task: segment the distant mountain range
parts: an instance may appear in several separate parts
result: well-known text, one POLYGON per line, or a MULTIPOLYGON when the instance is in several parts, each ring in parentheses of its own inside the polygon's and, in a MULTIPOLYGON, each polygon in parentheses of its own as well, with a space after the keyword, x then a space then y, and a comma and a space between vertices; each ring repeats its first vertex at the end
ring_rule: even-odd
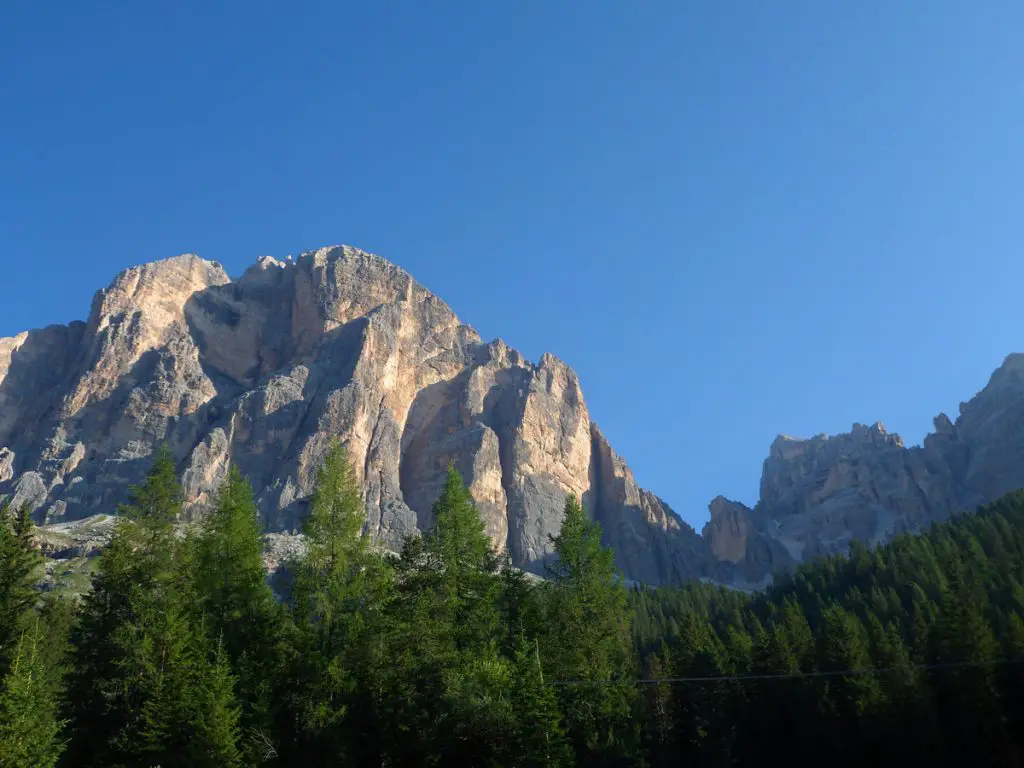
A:
POLYGON ((565 494, 578 493, 603 530, 627 579, 657 584, 704 578, 741 586, 763 585, 773 571, 824 553, 845 551, 852 538, 875 543, 983 503, 1024 485, 1024 355, 1011 355, 954 421, 941 414, 922 447, 909 448, 878 424, 833 437, 776 438, 763 467, 760 502, 752 509, 719 496, 710 503, 711 518, 700 536, 653 493, 641 488, 589 415, 576 372, 548 353, 532 364, 500 340, 485 342, 442 301, 388 261, 349 246, 318 249, 286 263, 265 256, 233 282, 220 265, 190 254, 127 269, 95 297, 88 321, 30 331, 0 341, 0 497, 29 506, 40 523, 63 523, 114 510, 144 474, 155 446, 166 441, 177 456, 188 503, 197 509, 208 503, 232 461, 251 479, 269 530, 295 531, 303 515, 317 464, 334 438, 344 441, 365 489, 368 535, 396 550, 405 536, 431 526, 431 506, 449 462, 455 462, 471 491, 492 538, 520 567, 538 571, 552 552, 547 536, 558 531, 565 494))

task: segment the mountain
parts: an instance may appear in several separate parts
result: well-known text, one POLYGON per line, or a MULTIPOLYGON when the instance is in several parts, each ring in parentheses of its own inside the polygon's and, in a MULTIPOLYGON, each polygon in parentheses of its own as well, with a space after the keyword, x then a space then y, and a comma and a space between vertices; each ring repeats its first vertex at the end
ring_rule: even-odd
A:
POLYGON ((344 245, 302 254, 294 263, 263 257, 234 282, 219 264, 189 254, 127 269, 96 296, 87 321, 26 332, 0 341, 0 497, 29 506, 38 522, 56 525, 113 510, 144 475, 156 444, 167 442, 177 458, 190 507, 203 508, 234 461, 253 483, 269 531, 294 532, 302 518, 318 462, 335 436, 345 441, 365 491, 369 535, 394 550, 406 535, 431 526, 431 508, 449 462, 454 462, 471 490, 492 539, 521 567, 537 570, 552 553, 548 535, 558 532, 565 494, 575 492, 598 521, 627 578, 654 584, 705 578, 741 585, 762 585, 772 572, 821 553, 844 551, 852 538, 878 542, 1024 486, 1024 356, 1011 356, 953 423, 943 415, 922 448, 907 448, 879 424, 839 436, 776 440, 764 465, 760 502, 752 509, 719 496, 710 505, 711 518, 701 537, 654 494, 641 487, 591 419, 577 374, 549 353, 534 364, 500 340, 485 342, 444 303, 404 271, 381 258, 344 245))
POLYGON ((576 373, 549 354, 533 365, 499 339, 487 344, 443 302, 389 262, 351 247, 335 247, 304 254, 294 264, 263 257, 236 282, 217 264, 190 254, 128 269, 96 296, 87 322, 32 331, 0 341, 0 493, 32 508, 39 522, 58 523, 112 510, 144 475, 156 444, 167 441, 178 459, 189 504, 207 504, 232 461, 252 480, 266 524, 273 531, 295 531, 303 514, 316 468, 335 435, 345 441, 365 490, 369 533, 383 545, 398 549, 404 536, 431 526, 431 510, 449 462, 454 462, 469 486, 494 541, 524 567, 537 569, 552 550, 547 536, 558 532, 566 493, 580 494, 616 549, 621 567, 632 578, 656 583, 700 576, 708 561, 703 541, 658 498, 640 487, 589 416, 576 373))
POLYGON ((759 502, 753 509, 720 497, 710 504, 711 519, 702 532, 714 556, 736 565, 732 583, 763 584, 773 568, 785 568, 823 554, 845 553, 853 539, 877 545, 902 532, 911 532, 990 502, 1024 486, 1024 354, 1010 354, 978 394, 960 407, 960 414, 954 423, 944 413, 934 418, 935 432, 926 437, 922 446, 907 447, 899 435, 888 432, 880 422, 870 426, 854 424, 851 432, 833 436, 819 435, 805 441, 780 435, 773 443, 763 466, 759 502))

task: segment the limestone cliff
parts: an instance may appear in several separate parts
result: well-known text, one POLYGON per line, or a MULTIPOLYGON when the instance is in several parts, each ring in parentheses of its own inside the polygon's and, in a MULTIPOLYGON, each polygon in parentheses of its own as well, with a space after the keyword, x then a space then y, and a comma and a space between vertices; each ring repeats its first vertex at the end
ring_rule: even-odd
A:
POLYGON ((30 332, 0 342, 0 493, 32 508, 38 521, 55 524, 114 510, 130 484, 140 481, 155 445, 167 441, 178 458, 188 501, 195 511, 208 503, 232 461, 251 479, 270 531, 294 531, 300 523, 318 464, 333 438, 345 442, 365 491, 369 534, 385 546, 398 549, 404 536, 431 526, 431 508, 449 462, 454 462, 468 484, 493 540, 521 566, 538 570, 552 551, 548 536, 557 532, 566 493, 578 493, 601 524, 628 578, 656 583, 703 575, 713 563, 701 539, 658 498, 640 488, 590 418, 576 373, 550 354, 534 365, 499 340, 485 344, 447 305, 389 262, 347 246, 305 253, 294 264, 263 257, 235 282, 216 264, 189 254, 127 270, 96 296, 88 322, 30 332))
POLYGON ((156 444, 168 442, 178 460, 190 509, 200 513, 233 461, 252 480, 271 537, 298 529, 320 460, 333 439, 345 442, 365 491, 368 535, 395 550, 406 536, 432 526, 431 506, 451 461, 468 484, 493 541, 521 567, 539 571, 551 554, 549 536, 558 531, 565 494, 577 493, 602 529, 628 579, 655 584, 702 578, 743 586, 763 586, 774 572, 817 555, 845 551, 853 539, 875 544, 1024 487, 1024 355, 1010 355, 979 394, 962 406, 955 423, 942 414, 921 447, 907 447, 878 422, 841 435, 775 439, 764 462, 759 501, 753 508, 718 496, 710 505, 710 519, 700 537, 655 494, 641 488, 590 417, 576 373, 548 353, 534 365, 498 339, 487 344, 444 303, 397 266, 357 249, 336 246, 304 254, 294 263, 262 258, 234 282, 217 264, 189 254, 129 269, 96 296, 87 321, 22 333, 0 341, 0 497, 31 507, 38 521, 60 526, 113 510, 145 473, 156 444))
POLYGON ((819 555, 845 552, 853 539, 876 545, 901 532, 918 530, 933 522, 940 522, 1024 486, 1024 355, 1013 354, 995 371, 986 387, 968 402, 962 404, 955 424, 944 413, 935 418, 935 431, 918 447, 906 447, 899 435, 889 433, 880 422, 870 426, 854 424, 850 433, 799 440, 780 435, 773 443, 763 467, 759 502, 753 510, 718 498, 711 505, 711 520, 703 533, 715 558, 738 566, 726 575, 732 583, 764 584, 772 570, 819 555))

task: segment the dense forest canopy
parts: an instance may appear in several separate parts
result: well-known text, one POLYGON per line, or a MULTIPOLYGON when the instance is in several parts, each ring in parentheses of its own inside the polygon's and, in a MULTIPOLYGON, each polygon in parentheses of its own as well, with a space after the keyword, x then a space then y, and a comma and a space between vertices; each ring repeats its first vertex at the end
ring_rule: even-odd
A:
POLYGON ((0 543, 0 768, 152 766, 363 765, 388 766, 862 765, 875 761, 937 765, 1018 765, 1024 754, 1024 492, 918 535, 904 535, 875 550, 855 543, 848 557, 829 557, 777 576, 769 589, 753 595, 704 584, 658 589, 624 587, 596 525, 575 497, 569 497, 547 579, 532 579, 495 553, 467 490, 453 468, 433 509, 434 527, 394 556, 374 550, 363 536, 364 514, 356 477, 341 447, 333 448, 320 469, 305 528, 307 550, 291 564, 288 594, 280 600, 268 586, 253 490, 237 470, 230 470, 213 510, 199 523, 181 529, 182 493, 169 452, 159 451, 145 484, 133 489, 113 541, 99 557, 91 589, 80 600, 37 592, 39 562, 27 511, 3 509, 0 543))

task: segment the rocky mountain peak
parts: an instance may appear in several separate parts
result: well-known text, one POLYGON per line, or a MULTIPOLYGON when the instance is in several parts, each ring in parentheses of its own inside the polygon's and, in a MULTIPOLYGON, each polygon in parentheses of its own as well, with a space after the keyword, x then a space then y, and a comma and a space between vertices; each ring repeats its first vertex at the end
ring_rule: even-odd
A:
POLYGON ((550 536, 558 531, 566 493, 577 493, 603 530, 627 578, 654 584, 700 577, 743 586, 763 586, 773 571, 821 554, 845 551, 851 541, 881 542, 1024 486, 1024 354, 1009 355, 982 391, 962 406, 955 423, 942 413, 921 447, 909 447, 881 423, 852 425, 851 432, 800 439, 781 435, 773 441, 763 467, 759 502, 752 508, 719 495, 709 505, 710 518, 700 537, 660 498, 640 485, 590 416, 577 373, 549 352, 534 365, 500 339, 485 343, 447 304, 389 261, 349 246, 332 246, 281 260, 263 256, 233 282, 219 264, 189 254, 127 269, 97 295, 87 321, 35 330, 0 340, 0 496, 31 507, 38 521, 63 524, 113 510, 145 472, 156 444, 168 443, 178 460, 189 505, 199 515, 233 462, 250 478, 271 535, 286 536, 300 525, 319 462, 334 439, 345 443, 365 492, 368 534, 390 549, 433 524, 431 510, 449 462, 462 473, 493 541, 523 568, 540 571, 551 556, 550 536))
POLYGON ((940 413, 933 419, 933 423, 935 430, 935 434, 940 435, 950 435, 955 434, 955 427, 949 417, 944 413, 940 413))
POLYGON ((710 520, 704 527, 702 534, 712 553, 718 560, 737 565, 746 555, 748 547, 748 538, 752 529, 751 510, 742 503, 736 502, 719 495, 712 500, 709 505, 710 520))
POLYGON ((126 269, 118 274, 110 285, 96 294, 89 317, 89 327, 96 330, 121 314, 143 312, 151 316, 154 325, 165 325, 180 316, 182 307, 189 296, 208 287, 227 283, 231 280, 219 263, 205 260, 193 254, 185 254, 126 269))
POLYGON ((888 432, 880 421, 870 425, 855 423, 850 432, 799 439, 780 435, 772 444, 762 472, 760 502, 746 517, 719 498, 712 502, 712 519, 704 533, 716 558, 744 565, 742 582, 761 584, 769 574, 767 570, 748 567, 753 547, 764 543, 781 548, 794 563, 819 555, 845 552, 852 540, 879 543, 902 531, 912 531, 998 497, 1024 485, 1024 355, 1016 354, 1008 356, 983 390, 960 407, 960 415, 954 424, 944 413, 934 418, 935 432, 924 439, 922 447, 907 447, 900 435, 888 432), (742 530, 746 530, 746 555, 739 557, 742 530))
POLYGON ((576 372, 549 353, 534 365, 499 339, 487 344, 441 300, 389 261, 349 246, 334 246, 282 260, 263 256, 235 282, 216 264, 190 254, 125 270, 97 297, 87 323, 39 331, 0 341, 0 419, 0 493, 30 506, 39 521, 61 523, 112 510, 144 472, 155 445, 166 441, 178 459, 188 502, 199 514, 233 461, 253 482, 261 511, 271 531, 294 531, 303 515, 318 464, 333 439, 344 441, 365 490, 369 535, 396 550, 405 536, 432 525, 431 508, 449 463, 454 462, 469 486, 492 539, 522 567, 540 569, 551 552, 550 536, 558 532, 566 493, 577 493, 604 527, 628 576, 655 583, 698 575, 709 559, 700 539, 660 499, 642 489, 591 421, 576 372))
POLYGON ((262 256, 257 259, 255 263, 246 270, 239 282, 260 281, 269 275, 274 276, 282 270, 294 265, 293 262, 279 260, 271 256, 262 256))

